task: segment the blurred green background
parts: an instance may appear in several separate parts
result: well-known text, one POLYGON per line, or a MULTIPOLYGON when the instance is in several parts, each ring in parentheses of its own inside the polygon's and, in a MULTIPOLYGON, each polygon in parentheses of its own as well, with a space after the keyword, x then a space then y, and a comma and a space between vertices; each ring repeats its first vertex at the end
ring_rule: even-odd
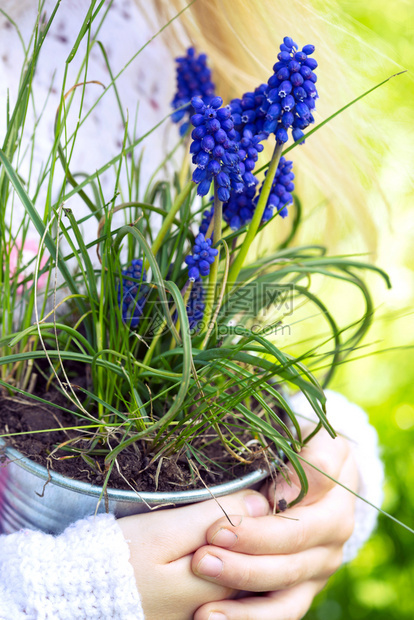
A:
MULTIPOLYGON (((389 153, 377 171, 391 208, 389 217, 380 219, 376 264, 389 272, 394 288, 387 292, 381 282, 373 282, 375 299, 379 306, 376 322, 367 340, 376 344, 371 349, 377 353, 345 365, 339 371, 332 386, 365 407, 379 433, 386 470, 385 504, 382 508, 414 529, 414 347, 413 301, 414 297, 414 238, 413 175, 414 153, 414 83, 411 68, 414 63, 414 3, 410 0, 364 0, 339 0, 340 7, 353 21, 360 37, 396 63, 394 73, 406 67, 408 74, 397 78, 376 92, 375 105, 391 128, 388 138, 389 153)), ((317 597, 311 610, 306 616, 306 620, 385 619, 414 619, 414 536, 386 517, 380 516, 378 529, 356 559, 332 578, 329 586, 317 597)), ((375 82, 384 79, 384 66, 379 56, 378 69, 373 68, 375 82)))

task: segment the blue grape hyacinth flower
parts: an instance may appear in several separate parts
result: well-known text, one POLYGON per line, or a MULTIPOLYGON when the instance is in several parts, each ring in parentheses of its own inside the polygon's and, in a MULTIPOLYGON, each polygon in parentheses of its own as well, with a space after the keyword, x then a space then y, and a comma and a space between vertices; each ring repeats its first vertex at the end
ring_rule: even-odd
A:
MULTIPOLYGON (((283 219, 288 215, 288 211, 287 207, 293 203, 293 198, 291 192, 294 191, 294 185, 293 181, 295 177, 294 173, 292 171, 293 161, 288 161, 282 156, 278 165, 266 207, 263 215, 262 222, 268 221, 274 214, 275 209, 283 219)), ((253 202, 257 203, 260 192, 253 202)))
POLYGON ((300 140, 304 135, 303 130, 314 122, 313 112, 318 94, 315 84, 318 78, 314 72, 318 64, 316 60, 310 57, 316 49, 312 44, 305 45, 300 52, 298 46, 290 37, 285 37, 278 56, 278 62, 273 66, 274 73, 268 81, 268 87, 266 95, 269 106, 266 113, 266 120, 262 128, 267 134, 274 133, 278 143, 285 143, 288 139, 288 130, 292 129, 292 136, 295 141, 300 140))
POLYGON ((146 302, 146 288, 141 284, 146 281, 146 272, 143 268, 143 261, 140 259, 134 259, 128 267, 122 271, 122 281, 118 286, 118 303, 120 307, 123 321, 132 328, 136 328, 142 316, 144 307, 146 302))
POLYGON ((266 114, 270 104, 267 100, 266 93, 268 89, 268 84, 262 84, 252 92, 247 92, 240 98, 236 98, 230 101, 230 107, 236 131, 242 136, 245 129, 251 131, 254 136, 262 133, 266 119, 266 114))
POLYGON ((199 331, 201 322, 203 318, 205 309, 205 290, 202 284, 201 278, 197 278, 194 282, 189 296, 186 308, 190 330, 195 331, 199 331))
MULTIPOLYGON (((294 175, 292 171, 293 161, 288 161, 282 156, 278 165, 266 207, 262 217, 261 224, 265 223, 273 217, 275 209, 279 211, 279 215, 283 218, 288 215, 288 206, 293 203, 293 198, 291 192, 294 191, 294 175)), ((249 223, 252 219, 260 195, 260 191, 256 194, 256 185, 251 187, 246 187, 239 195, 232 191, 229 202, 223 204, 223 218, 233 230, 237 230, 249 223)), ((211 212, 204 212, 205 218, 211 212)))
POLYGON ((239 167, 242 178, 247 187, 251 187, 256 185, 257 181, 252 173, 258 160, 258 154, 263 151, 264 147, 260 142, 267 137, 263 134, 254 135, 249 129, 244 129, 243 135, 238 143, 238 153, 240 161, 239 167))
POLYGON ((211 70, 207 64, 207 58, 206 54, 201 54, 197 56, 195 49, 191 47, 188 48, 186 56, 176 58, 177 68, 176 76, 177 80, 177 90, 171 105, 176 110, 171 117, 173 122, 178 123, 187 118, 180 127, 180 135, 184 135, 190 127, 189 118, 195 112, 190 103, 193 97, 200 97, 207 105, 215 95, 215 86, 211 79, 211 70))
POLYGON ((255 208, 254 198, 256 194, 256 187, 258 183, 257 178, 255 184, 244 188, 241 193, 232 192, 229 201, 223 204, 223 218, 233 230, 237 230, 249 223, 252 219, 255 208))
POLYGON ((242 192, 243 186, 243 180, 241 176, 240 159, 238 153, 237 135, 231 115, 230 107, 222 107, 223 100, 219 97, 214 97, 207 106, 198 96, 190 101, 196 112, 190 119, 194 127, 191 135, 193 140, 190 147, 193 163, 198 167, 193 171, 192 179, 197 185, 197 195, 204 196, 210 191, 211 181, 216 180, 218 198, 223 202, 229 199, 231 189, 242 192))
POLYGON ((211 247, 212 243, 211 239, 206 240, 203 234, 199 233, 195 240, 195 245, 193 246, 192 253, 185 258, 185 261, 188 267, 188 276, 190 280, 194 282, 201 276, 205 276, 209 275, 211 266, 214 262, 215 258, 218 254, 218 250, 211 247))

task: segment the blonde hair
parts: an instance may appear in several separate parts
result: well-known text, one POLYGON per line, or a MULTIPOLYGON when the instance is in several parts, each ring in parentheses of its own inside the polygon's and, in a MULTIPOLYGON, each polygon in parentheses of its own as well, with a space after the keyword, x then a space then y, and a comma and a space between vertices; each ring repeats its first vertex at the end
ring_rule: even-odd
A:
MULTIPOLYGON (((166 31, 173 54, 181 55, 189 43, 209 55, 218 94, 226 101, 253 89, 270 77, 283 36, 291 36, 301 46, 310 42, 316 46, 315 56, 319 63, 317 84, 319 95, 315 117, 317 125, 355 97, 374 85, 369 71, 379 59, 384 65, 384 78, 396 70, 392 63, 365 44, 345 15, 339 13, 336 5, 318 0, 304 3, 299 0, 284 2, 273 0, 195 0, 166 31)), ((372 137, 375 133, 371 120, 372 102, 367 99, 344 112, 310 138, 305 146, 295 148, 289 156, 293 160, 300 195, 306 210, 325 200, 328 208, 320 210, 316 218, 310 218, 307 225, 306 238, 323 236, 327 244, 336 245, 336 241, 346 233, 355 235, 355 224, 371 250, 375 236, 374 218, 366 205, 366 193, 376 194, 378 207, 386 216, 385 201, 375 177, 375 163, 386 150, 386 140, 375 136, 375 152, 372 148, 372 137)), ((161 19, 170 19, 190 4, 185 0, 155 0, 155 6, 161 19)), ((361 251, 361 244, 356 243, 355 248, 361 251)))

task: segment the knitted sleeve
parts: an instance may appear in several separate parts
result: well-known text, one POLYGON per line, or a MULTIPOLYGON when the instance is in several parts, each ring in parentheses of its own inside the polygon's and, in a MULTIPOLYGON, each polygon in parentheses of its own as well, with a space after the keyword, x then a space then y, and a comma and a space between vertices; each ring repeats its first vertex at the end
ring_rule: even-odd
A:
MULTIPOLYGON (((327 402, 327 416, 334 429, 348 439, 358 467, 360 484, 359 485, 358 494, 377 507, 381 506, 383 499, 384 467, 380 455, 376 430, 370 424, 365 411, 342 395, 330 390, 326 390, 327 402)), ((344 550, 344 562, 348 562, 355 558, 359 550, 368 539, 375 528, 377 521, 378 511, 361 499, 357 499, 355 509, 355 527, 352 535, 345 545, 344 550)), ((301 392, 292 397, 291 403, 295 412, 309 419, 316 419, 313 411, 307 400, 301 392)))
POLYGON ((129 562, 129 547, 112 515, 98 515, 77 522, 69 527, 60 535, 56 537, 36 531, 26 530, 0 537, 0 620, 145 620, 136 586, 132 566, 129 562))

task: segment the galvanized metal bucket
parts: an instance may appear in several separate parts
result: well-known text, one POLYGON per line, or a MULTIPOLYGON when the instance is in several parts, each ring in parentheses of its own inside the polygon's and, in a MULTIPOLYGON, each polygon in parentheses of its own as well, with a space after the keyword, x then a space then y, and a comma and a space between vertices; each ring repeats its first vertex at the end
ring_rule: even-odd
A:
POLYGON ((205 489, 200 489, 165 493, 157 492, 138 493, 132 490, 107 489, 104 499, 102 495, 102 488, 91 484, 67 478, 31 461, 13 448, 5 446, 4 440, 0 439, 0 451, 7 457, 5 462, 0 464, 0 533, 10 534, 23 528, 35 529, 54 534, 59 534, 69 525, 79 519, 96 513, 107 512, 113 513, 118 518, 149 511, 151 507, 172 507, 204 501, 209 499, 226 495, 245 488, 258 488, 262 480, 268 476, 268 471, 259 470, 232 481, 205 489))

